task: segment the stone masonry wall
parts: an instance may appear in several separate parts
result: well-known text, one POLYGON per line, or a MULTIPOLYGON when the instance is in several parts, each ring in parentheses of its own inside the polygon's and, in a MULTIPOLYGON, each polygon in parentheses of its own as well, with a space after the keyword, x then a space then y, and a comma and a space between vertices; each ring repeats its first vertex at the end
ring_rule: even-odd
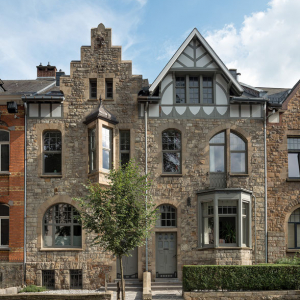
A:
POLYGON ((273 262, 282 257, 287 255, 293 256, 295 251, 287 249, 287 222, 290 215, 300 204, 300 182, 296 180, 289 181, 288 176, 288 157, 287 136, 296 136, 300 137, 300 92, 298 89, 295 94, 290 96, 292 98, 288 101, 287 108, 280 116, 280 123, 268 123, 267 128, 268 174, 268 237, 269 235, 268 256, 269 262, 273 262))
POLYGON ((0 287, 1 289, 10 287, 15 286, 22 286, 24 282, 23 265, 22 263, 16 263, 2 262, 0 265, 0 287))
MULTIPOLYGON (((106 101, 108 109, 112 109, 117 114, 120 122, 133 122, 133 116, 137 115, 136 99, 138 91, 142 88, 142 76, 132 76, 131 62, 121 60, 121 47, 111 47, 111 29, 105 29, 103 25, 99 25, 99 27, 92 30, 92 38, 91 47, 84 46, 81 50, 81 61, 71 61, 71 77, 61 77, 60 82, 61 89, 66 97, 63 103, 64 119, 28 119, 28 147, 27 151, 28 159, 28 175, 27 179, 28 187, 27 193, 28 197, 27 214, 27 284, 41 284, 42 270, 55 270, 55 288, 69 288, 69 269, 83 269, 83 288, 95 289, 104 284, 105 273, 110 273, 110 280, 115 279, 116 272, 113 268, 116 259, 109 253, 105 253, 100 247, 91 246, 92 236, 83 233, 82 242, 82 249, 43 249, 42 240, 42 219, 46 209, 55 203, 66 202, 76 206, 72 198, 84 195, 85 191, 83 184, 88 182, 88 128, 83 122, 86 116, 99 106, 99 100, 93 100, 89 99, 89 78, 97 78, 97 99, 101 96, 105 100, 105 78, 114 78, 114 99, 106 101), (61 130, 62 136, 62 175, 42 175, 42 135, 45 130, 61 130)), ((119 132, 114 129, 114 137, 119 132)))
MULTIPOLYGON (((245 176, 230 176, 228 180, 228 187, 235 188, 244 188, 252 191, 256 195, 257 203, 256 237, 257 241, 257 262, 264 262, 265 258, 264 237, 264 147, 263 124, 262 120, 218 120, 214 119, 196 120, 171 120, 149 119, 148 130, 148 169, 150 177, 153 181, 151 193, 157 206, 165 203, 174 205, 177 209, 177 228, 170 230, 177 232, 177 267, 179 279, 181 276, 181 269, 183 265, 192 264, 253 264, 252 250, 227 249, 198 251, 198 215, 197 191, 209 188, 209 139, 218 132, 229 128, 242 134, 248 140, 249 164, 249 174, 245 176), (168 128, 174 128, 180 130, 182 135, 182 176, 162 175, 161 132, 168 128), (191 207, 187 207, 187 197, 191 197, 191 207)), ((136 136, 140 137, 135 142, 136 155, 143 166, 144 160, 144 144, 143 123, 136 123, 136 136)), ((154 234, 149 241, 149 253, 150 269, 153 277, 155 273, 155 257, 154 234)), ((254 219, 254 201, 252 201, 252 249, 254 249, 255 240, 254 231, 255 224, 254 219)), ((145 260, 143 254, 143 270, 145 267, 145 260)))

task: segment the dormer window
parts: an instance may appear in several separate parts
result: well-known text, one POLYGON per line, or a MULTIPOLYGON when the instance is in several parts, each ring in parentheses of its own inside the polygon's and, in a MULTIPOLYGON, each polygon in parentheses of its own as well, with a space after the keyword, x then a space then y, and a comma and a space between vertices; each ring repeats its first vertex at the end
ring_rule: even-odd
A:
POLYGON ((213 78, 211 77, 203 76, 203 103, 206 104, 212 104, 213 102, 213 78))
POLYGON ((200 102, 199 91, 199 78, 197 77, 189 77, 189 103, 196 104, 200 102))
POLYGON ((214 103, 214 76, 205 76, 201 75, 197 76, 193 76, 185 75, 186 76, 175 77, 175 89, 176 95, 175 104, 203 104, 205 105, 214 103))
POLYGON ((186 90, 185 77, 176 77, 176 103, 186 103, 186 90))

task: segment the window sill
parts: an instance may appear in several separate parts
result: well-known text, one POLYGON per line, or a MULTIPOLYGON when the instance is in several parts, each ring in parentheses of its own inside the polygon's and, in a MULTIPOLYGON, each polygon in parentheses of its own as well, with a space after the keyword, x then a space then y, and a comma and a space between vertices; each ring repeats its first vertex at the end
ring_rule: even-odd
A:
POLYGON ((286 181, 289 182, 300 182, 300 178, 287 178, 286 181))
POLYGON ((285 251, 288 253, 295 253, 300 252, 300 248, 298 249, 289 249, 285 251))
POLYGON ((115 101, 114 100, 113 98, 109 98, 107 99, 102 99, 105 101, 109 101, 107 102, 111 101, 115 101))
POLYGON ((96 175, 100 173, 96 170, 91 171, 93 172, 88 173, 88 177, 91 177, 96 175))
POLYGON ((181 177, 184 175, 180 174, 161 174, 160 177, 181 177))
POLYGON ((51 175, 50 174, 48 175, 40 175, 41 178, 62 178, 62 174, 54 175, 55 174, 51 175))
POLYGON ((211 247, 197 248, 197 251, 214 250, 252 250, 252 248, 248 247, 235 247, 229 246, 231 247, 211 247))
POLYGON ((10 248, 8 247, 0 247, 0 251, 10 251, 10 248))
POLYGON ((98 99, 96 98, 92 98, 88 99, 88 101, 98 101, 98 99))
POLYGON ((232 177, 249 177, 249 174, 245 174, 233 173, 229 173, 229 176, 232 177))
POLYGON ((38 250, 43 252, 47 251, 83 251, 83 248, 41 248, 38 250))
POLYGON ((177 227, 170 227, 164 226, 166 227, 155 227, 154 230, 156 232, 176 232, 178 231, 177 227))
POLYGON ((12 174, 8 171, 0 171, 0 176, 8 176, 12 174))

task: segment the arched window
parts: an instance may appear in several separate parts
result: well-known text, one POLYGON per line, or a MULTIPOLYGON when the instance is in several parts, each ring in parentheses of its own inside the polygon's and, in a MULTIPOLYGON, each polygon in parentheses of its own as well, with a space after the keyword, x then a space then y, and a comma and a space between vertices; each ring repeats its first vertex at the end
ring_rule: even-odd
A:
POLYGON ((44 174, 57 174, 57 175, 61 174, 62 159, 62 141, 61 132, 57 131, 48 131, 44 133, 43 138, 43 148, 44 154, 43 152, 44 162, 44 174))
POLYGON ((156 227, 176 227, 176 208, 170 205, 165 204, 158 206, 158 218, 156 223, 156 227))
POLYGON ((234 174, 245 174, 247 171, 247 151, 246 142, 240 137, 228 129, 215 135, 209 142, 210 150, 210 175, 211 187, 226 187, 226 176, 227 172, 234 174), (225 162, 230 161, 230 165, 225 162), (226 170, 228 166, 229 170, 226 170))
POLYGON ((225 132, 221 132, 216 135, 211 139, 209 144, 210 146, 210 172, 215 172, 219 173, 221 172, 225 172, 225 132))
POLYGON ((181 173, 181 134, 178 130, 172 129, 166 129, 162 134, 162 143, 163 165, 163 173, 181 173))
POLYGON ((294 210, 292 214, 290 216, 288 222, 288 248, 291 249, 299 249, 300 247, 300 208, 294 210))
POLYGON ((1 204, 0 205, 0 248, 3 247, 8 247, 9 243, 9 206, 1 204))
POLYGON ((48 209, 45 214, 43 220, 43 247, 64 248, 76 248, 81 247, 82 243, 82 234, 81 225, 79 221, 77 220, 78 212, 74 207, 68 204, 61 203, 53 206, 48 209))
POLYGON ((235 134, 231 132, 230 135, 230 155, 231 169, 231 173, 245 173, 246 171, 246 144, 240 137, 235 134))
POLYGON ((0 130, 0 158, 1 156, 0 163, 0 171, 9 171, 9 133, 8 131, 0 130))

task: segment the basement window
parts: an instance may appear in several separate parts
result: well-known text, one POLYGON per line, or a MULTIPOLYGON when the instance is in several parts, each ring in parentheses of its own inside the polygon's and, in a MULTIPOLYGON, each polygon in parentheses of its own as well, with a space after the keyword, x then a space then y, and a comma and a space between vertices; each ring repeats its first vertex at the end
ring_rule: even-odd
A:
POLYGON ((82 270, 70 270, 70 289, 82 289, 82 270))
POLYGON ((49 289, 53 290, 55 287, 55 271, 53 270, 43 270, 42 273, 42 285, 49 289))

